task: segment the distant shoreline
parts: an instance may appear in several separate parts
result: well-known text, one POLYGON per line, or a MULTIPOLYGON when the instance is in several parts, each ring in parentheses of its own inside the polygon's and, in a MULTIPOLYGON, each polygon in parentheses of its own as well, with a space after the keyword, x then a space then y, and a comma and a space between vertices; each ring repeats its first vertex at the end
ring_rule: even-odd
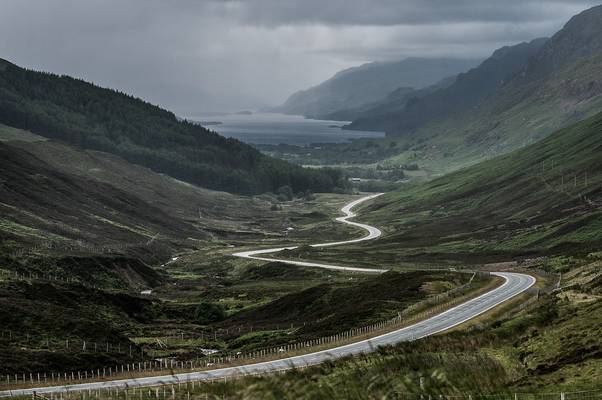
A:
POLYGON ((362 138, 377 138, 385 136, 383 132, 351 131, 342 128, 346 121, 317 120, 300 116, 277 113, 254 113, 250 115, 235 113, 221 116, 207 116, 191 120, 193 122, 209 128, 226 137, 232 137, 253 145, 276 145, 281 143, 290 145, 303 146, 315 143, 343 143, 362 138))

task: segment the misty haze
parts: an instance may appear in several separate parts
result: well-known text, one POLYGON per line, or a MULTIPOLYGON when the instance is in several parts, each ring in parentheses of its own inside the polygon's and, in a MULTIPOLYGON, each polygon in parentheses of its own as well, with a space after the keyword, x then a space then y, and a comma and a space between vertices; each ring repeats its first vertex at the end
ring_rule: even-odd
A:
POLYGON ((420 0, 213 0, 169 2, 157 0, 5 0, 0 3, 0 185, 0 397, 40 400, 296 399, 517 400, 602 400, 602 151, 602 4, 579 0, 420 0))

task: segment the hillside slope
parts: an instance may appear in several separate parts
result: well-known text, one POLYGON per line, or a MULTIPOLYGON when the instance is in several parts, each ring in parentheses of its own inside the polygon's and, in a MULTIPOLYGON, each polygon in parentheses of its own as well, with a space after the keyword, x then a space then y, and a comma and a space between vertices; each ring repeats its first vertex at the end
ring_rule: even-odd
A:
POLYGON ((419 89, 435 83, 446 77, 455 75, 468 69, 478 62, 474 60, 409 58, 397 62, 383 63, 371 63, 341 71, 326 81, 318 85, 291 95, 282 106, 275 108, 280 112, 303 115, 307 117, 327 119, 327 115, 343 110, 358 108, 383 99, 391 92, 400 88, 407 91, 414 89, 419 89))
POLYGON ((101 88, 83 81, 72 78, 22 69, 4 60, 0 60, 0 123, 88 149, 100 150, 118 155, 130 161, 207 188, 246 194, 263 193, 289 184, 295 193, 307 190, 330 191, 337 186, 344 186, 345 182, 338 171, 305 169, 263 155, 252 147, 236 140, 223 138, 216 133, 194 124, 178 120, 174 114, 128 95, 115 91, 101 88))
POLYGON ((602 5, 586 10, 572 17, 559 32, 554 35, 529 62, 525 70, 522 75, 528 78, 538 78, 561 68, 568 63, 572 62, 580 58, 602 53, 602 42, 600 38, 602 15, 602 5))
POLYGON ((271 205, 269 201, 202 189, 154 172, 146 168, 131 164, 119 157, 97 151, 84 151, 53 141, 28 142, 11 140, 0 143, 0 226, 1 252, 5 254, 23 249, 44 254, 119 254, 141 258, 153 263, 162 262, 175 252, 187 248, 195 248, 204 241, 229 237, 254 233, 260 236, 280 223, 276 218, 273 226, 270 218, 264 218, 258 223, 252 220, 257 216, 268 213, 271 205))
POLYGON ((493 157, 538 141, 556 130, 593 115, 602 109, 602 55, 597 55, 590 58, 584 58, 564 66, 563 68, 537 80, 511 82, 492 96, 465 112, 458 113, 442 120, 433 121, 399 140, 407 150, 392 158, 390 162, 394 164, 417 163, 422 167, 436 171, 448 171, 493 157))
POLYGON ((386 227, 386 235, 373 246, 382 250, 393 248, 408 257, 441 258, 478 260, 489 259, 504 261, 539 254, 543 255, 588 253, 597 250, 602 244, 602 124, 602 112, 583 121, 561 130, 539 142, 511 153, 447 175, 422 185, 387 194, 377 201, 366 216, 372 223, 386 227))

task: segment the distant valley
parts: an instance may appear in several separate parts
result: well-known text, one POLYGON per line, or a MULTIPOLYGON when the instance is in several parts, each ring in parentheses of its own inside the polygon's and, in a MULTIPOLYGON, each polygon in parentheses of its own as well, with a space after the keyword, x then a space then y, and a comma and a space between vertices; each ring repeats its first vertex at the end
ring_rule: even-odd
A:
POLYGON ((29 11, 10 28, 27 27, 27 34, 6 40, 7 54, 24 65, 0 58, 0 397, 39 400, 353 399, 466 400, 590 400, 602 398, 602 10, 575 2, 483 5, 477 2, 348 2, 344 9, 325 2, 318 7, 307 2, 158 2, 150 8, 143 0, 126 5, 82 4, 49 12, 42 3, 17 9, 29 11), (291 94, 282 105, 268 109, 262 99, 279 98, 311 79, 350 65, 322 83, 291 94), (211 92, 231 100, 230 113, 199 109, 211 92), (156 104, 177 97, 181 115, 156 104), (111 75, 114 89, 90 83, 111 75), (84 79, 42 70, 61 67, 84 79), (95 49, 92 69, 81 47, 95 49), (125 93, 134 87, 149 95, 147 100, 125 93), (52 52, 34 52, 38 40, 52 52), (82 35, 86 46, 72 46, 82 35), (38 59, 41 71, 28 68, 38 59), (257 109, 245 100, 257 97, 257 109))

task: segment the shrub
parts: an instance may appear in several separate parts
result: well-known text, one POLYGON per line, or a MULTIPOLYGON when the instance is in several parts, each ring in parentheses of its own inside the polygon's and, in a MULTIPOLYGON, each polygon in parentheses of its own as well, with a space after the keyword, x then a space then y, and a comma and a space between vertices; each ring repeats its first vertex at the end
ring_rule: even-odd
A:
POLYGON ((196 317, 200 324, 206 324, 216 322, 223 320, 226 316, 225 309, 221 305, 209 302, 201 302, 196 310, 196 317))
POLYGON ((290 186, 286 185, 279 187, 276 192, 278 196, 278 200, 281 201, 289 201, 293 199, 293 192, 290 186))

